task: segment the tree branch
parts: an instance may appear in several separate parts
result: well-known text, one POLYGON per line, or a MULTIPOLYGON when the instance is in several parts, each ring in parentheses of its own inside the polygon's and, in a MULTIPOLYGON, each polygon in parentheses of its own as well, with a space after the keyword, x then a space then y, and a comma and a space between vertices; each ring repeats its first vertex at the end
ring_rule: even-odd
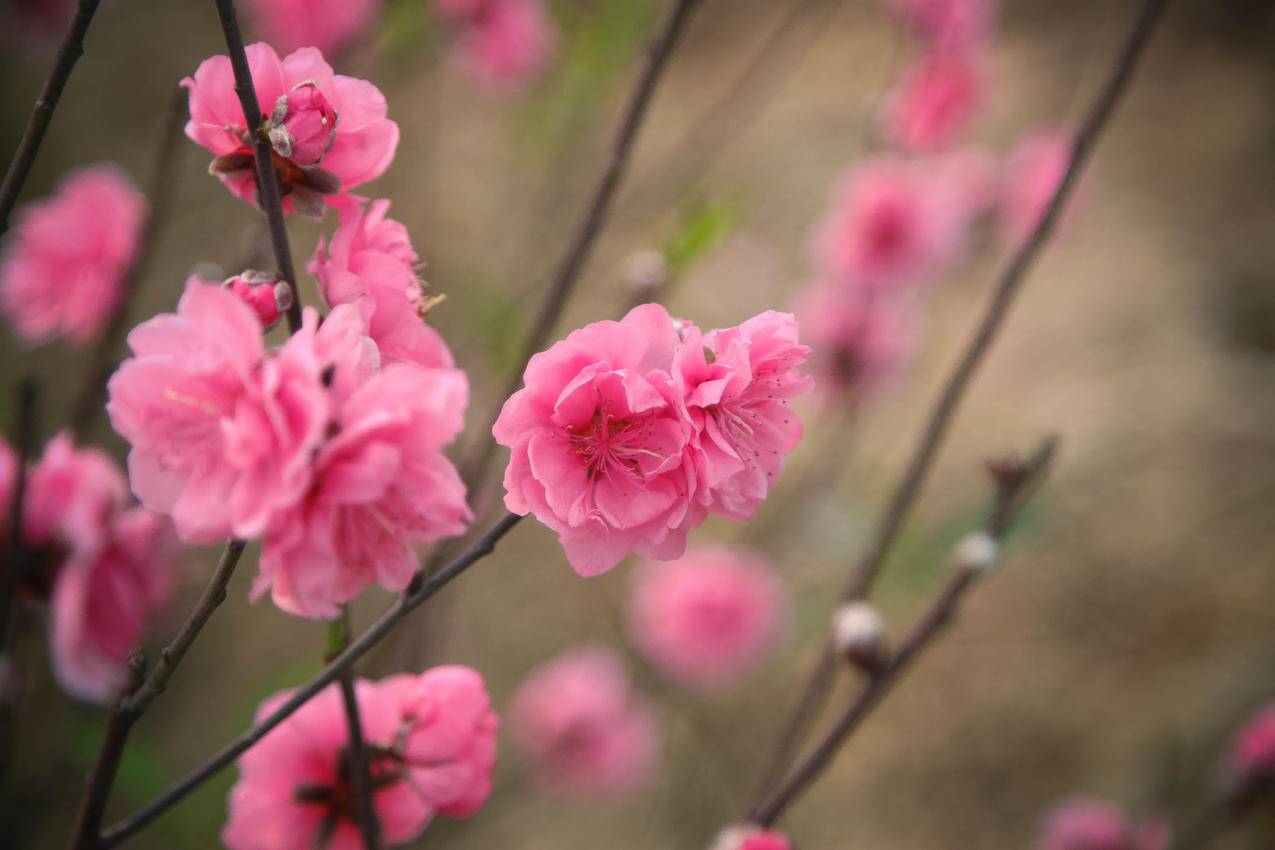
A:
MULTIPOLYGON (((348 667, 338 677, 347 722, 349 738, 348 752, 350 776, 355 793, 357 819, 365 850, 380 850, 379 825, 373 803, 369 764, 355 687, 353 669, 348 667)), ((325 664, 337 656, 349 645, 350 627, 349 605, 345 605, 339 618, 328 623, 328 649, 325 664)))
POLYGON ((101 0, 78 0, 75 12, 59 50, 53 67, 37 100, 15 155, 0 186, 0 237, 9 229, 9 219, 18 197, 30 173, 63 91, 75 64, 83 53, 85 36, 101 0))
POLYGON ((34 452, 36 405, 36 387, 32 378, 25 376, 19 383, 16 395, 16 415, 13 425, 14 457, 15 469, 7 519, 9 535, 6 551, 7 563, 0 571, 0 654, 8 647, 8 632, 16 587, 27 561, 22 532, 24 503, 27 484, 27 468, 34 452))

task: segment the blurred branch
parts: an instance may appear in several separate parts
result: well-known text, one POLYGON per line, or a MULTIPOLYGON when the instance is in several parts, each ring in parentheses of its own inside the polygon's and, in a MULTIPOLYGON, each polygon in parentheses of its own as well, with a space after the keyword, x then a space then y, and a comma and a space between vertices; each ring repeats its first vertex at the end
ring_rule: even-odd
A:
MULTIPOLYGON (((373 804, 369 764, 355 687, 353 669, 348 667, 338 676, 349 736, 348 754, 351 783, 354 789, 356 814, 365 850, 380 850, 379 825, 373 804)), ((342 607, 341 615, 328 623, 328 648, 325 663, 329 662, 348 647, 350 632, 350 615, 348 604, 342 607)))
POLYGON ((33 166, 63 91, 75 64, 84 52, 84 40, 100 0, 78 0, 74 14, 59 50, 53 67, 37 100, 17 150, 0 187, 0 237, 8 230, 10 215, 33 166))
POLYGON ((115 353, 127 327, 130 307, 140 288, 155 254, 157 236, 167 217, 169 203, 173 190, 173 164, 185 117, 186 91, 176 87, 161 123, 148 188, 149 207, 135 253, 123 277, 121 296, 108 323, 89 354, 84 370, 85 378, 72 404, 69 427, 76 436, 84 438, 102 407, 102 396, 107 382, 116 365, 115 353))
POLYGON ((13 481, 7 518, 9 533, 5 568, 0 570, 0 654, 8 646, 8 631, 17 583, 26 566, 26 553, 22 534, 24 502, 28 476, 27 468, 33 454, 36 425, 36 387, 32 378, 26 376, 20 380, 16 394, 15 415, 12 432, 12 438, 15 446, 13 481))
POLYGON ((965 538, 953 550, 953 572, 934 601, 918 620, 888 663, 873 673, 837 723, 786 781, 758 803, 750 814, 750 821, 767 827, 822 774, 851 735, 907 669, 952 619, 965 595, 977 579, 988 572, 994 557, 982 558, 984 552, 995 552, 1014 518, 1038 487, 1047 473, 1056 449, 1056 439, 1050 438, 1026 461, 996 461, 989 465, 996 487, 992 510, 981 531, 965 538), (967 542, 976 540, 980 544, 973 549, 978 555, 970 554, 967 542), (985 539, 990 539, 995 547, 985 547, 985 539))
MULTIPOLYGON (((1000 330, 1029 271, 1049 239, 1078 178, 1128 85, 1153 31, 1169 0, 1143 0, 1137 19, 1113 65, 1106 82, 1090 108, 1075 139, 1065 172, 1036 226, 1008 262, 997 283, 983 315, 938 396, 906 468, 867 547, 842 592, 842 601, 866 598, 922 490, 964 395, 1000 330)), ((827 643, 799 701, 798 707, 781 736, 779 747, 767 773, 772 777, 783 771, 813 718, 817 716, 837 666, 831 646, 827 643)))

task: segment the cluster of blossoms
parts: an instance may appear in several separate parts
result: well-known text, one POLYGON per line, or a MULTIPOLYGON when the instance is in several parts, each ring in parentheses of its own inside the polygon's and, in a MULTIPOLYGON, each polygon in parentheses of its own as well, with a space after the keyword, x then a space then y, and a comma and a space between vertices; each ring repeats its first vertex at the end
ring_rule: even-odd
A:
MULTIPOLYGON (((355 692, 367 754, 373 806, 385 842, 393 846, 413 841, 437 814, 464 818, 480 810, 490 793, 498 722, 481 676, 471 668, 437 667, 418 675, 397 675, 377 682, 355 681, 355 692)), ((232 850, 285 850, 320 847, 330 850, 354 850, 363 846, 358 829, 347 720, 339 687, 333 684, 298 710, 239 760, 240 778, 229 798, 229 818, 221 837, 232 850)), ((285 691, 262 702, 257 718, 268 716, 291 696, 285 691)))
POLYGON ((975 223, 991 214, 1005 243, 1015 246, 1033 229, 1065 172, 1071 149, 1070 134, 1051 130, 1033 132, 1003 160, 976 148, 959 146, 962 136, 985 102, 984 57, 991 44, 992 0, 889 0, 890 6, 916 37, 921 48, 919 59, 885 100, 880 116, 882 136, 891 149, 855 163, 841 179, 813 240, 814 282, 801 297, 797 309, 817 358, 823 388, 838 396, 860 397, 900 369, 913 347, 916 306, 922 287, 946 274, 968 251, 975 223))
MULTIPOLYGON (((136 647, 151 614, 167 600, 175 548, 172 530, 162 516, 128 504, 126 483, 121 470, 103 453, 94 449, 77 449, 68 434, 55 437, 26 474, 20 529, 3 529, 6 548, 11 535, 20 534, 21 557, 4 568, 19 570, 13 580, 17 595, 28 603, 49 605, 52 666, 63 687, 78 697, 97 702, 108 702, 126 682, 128 653, 136 647)), ((15 455, 0 443, 0 507, 9 517, 18 473, 15 455)))
POLYGON ((1119 808, 1103 801, 1087 798, 1079 798, 1062 803, 1045 820, 1035 850, 1163 850, 1169 845, 1170 833, 1167 824, 1159 820, 1136 822, 1127 817, 1119 808))
POLYGON ((602 321, 585 326, 531 359, 524 373, 524 387, 507 400, 493 430, 497 442, 513 450, 504 478, 507 509, 519 514, 531 513, 557 533, 572 566, 583 577, 609 570, 631 552, 664 561, 684 553, 688 533, 712 512, 737 520, 750 518, 782 471, 785 457, 801 440, 801 424, 787 403, 810 388, 811 380, 800 372, 809 350, 798 342, 795 317, 769 310, 736 327, 704 333, 691 323, 675 321, 662 307, 649 303, 634 309, 620 321, 602 321))

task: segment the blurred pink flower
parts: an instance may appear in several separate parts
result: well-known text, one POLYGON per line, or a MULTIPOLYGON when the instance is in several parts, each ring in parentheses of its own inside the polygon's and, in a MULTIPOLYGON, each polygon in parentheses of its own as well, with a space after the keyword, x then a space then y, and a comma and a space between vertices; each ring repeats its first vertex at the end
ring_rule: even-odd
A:
POLYGON ((915 34, 936 48, 960 50, 985 48, 990 40, 995 5, 993 0, 885 0, 891 8, 915 34))
POLYGON ((718 837, 711 850, 792 850, 792 845, 786 835, 749 825, 742 825, 727 828, 718 837))
POLYGON ((475 78, 496 89, 506 90, 519 88, 538 76, 548 65, 557 47, 557 30, 543 0, 435 0, 435 9, 457 28, 455 54, 460 65, 475 78))
POLYGON ((1103 801, 1079 797, 1059 805, 1046 820, 1035 850, 1163 850, 1169 842, 1169 831, 1166 824, 1157 820, 1135 824, 1118 808, 1103 801))
MULTIPOLYGON (((999 206, 1000 227, 1003 238, 1011 245, 1020 244, 1038 225, 1064 176, 1070 160, 1074 136, 1063 130, 1044 130, 1033 133, 1021 141, 1010 155, 1003 168, 999 206)), ((1074 194, 1061 220, 1063 225, 1074 208, 1074 194)))
POLYGON ((594 797, 622 794, 636 789, 651 777, 657 755, 658 731, 653 709, 631 692, 628 676, 619 658, 608 649, 585 647, 568 652, 534 669, 516 692, 510 710, 511 731, 532 764, 537 779, 547 790, 571 796, 594 797))
POLYGON ((281 51, 290 52, 303 47, 313 47, 328 55, 335 54, 370 27, 378 13, 380 4, 377 0, 245 0, 244 5, 254 23, 255 29, 262 39, 281 51))
MULTIPOLYGON (((275 273, 255 270, 247 270, 223 281, 221 285, 225 287, 251 308, 265 330, 272 328, 284 314, 293 301, 290 288, 275 273)), ((213 283, 196 275, 195 280, 200 283, 213 283)))
POLYGON ((842 179, 816 236, 815 261, 823 276, 861 286, 896 288, 918 284, 939 273, 959 252, 964 244, 969 210, 945 183, 936 183, 922 164, 896 158, 882 157, 859 162, 842 179))
POLYGON ((114 517, 124 506, 128 490, 123 475, 109 456, 97 449, 76 449, 69 434, 63 432, 48 443, 39 461, 30 468, 23 505, 23 539, 29 545, 38 546, 53 542, 71 555, 95 553, 105 546, 114 517))
MULTIPOLYGON (((377 683, 361 680, 354 683, 364 736, 368 745, 373 804, 385 843, 395 846, 415 839, 437 813, 463 818, 479 809, 490 792, 490 777, 495 757, 497 720, 480 675, 467 667, 437 667, 418 676, 398 675, 377 683)), ((240 777, 228 796, 229 817, 221 838, 230 850, 290 850, 320 846, 332 850, 356 850, 361 847, 348 759, 348 727, 339 689, 334 684, 307 703, 238 760, 240 777)), ((263 702, 257 713, 258 720, 275 711, 292 693, 285 691, 263 702)))
POLYGON ((758 660, 777 635, 784 603, 783 589, 761 557, 743 550, 709 548, 690 551, 678 561, 645 564, 637 575, 629 613, 630 631, 635 644, 656 667, 682 684, 707 689, 728 685, 758 660))
POLYGON ((969 216, 976 216, 993 210, 999 202, 1001 167, 997 157, 984 150, 968 147, 928 158, 922 164, 928 180, 932 181, 952 202, 964 208, 969 216))
MULTIPOLYGON (((386 100, 378 89, 367 81, 336 74, 314 47, 299 48, 281 61, 272 47, 262 42, 246 47, 260 108, 272 114, 267 130, 275 147, 273 161, 283 186, 285 211, 322 217, 325 201, 382 175, 392 162, 399 139, 399 127, 387 118, 386 100)), ((228 57, 215 56, 202 62, 194 75, 181 81, 190 91, 190 120, 186 126, 186 135, 215 154, 211 169, 236 195, 254 204, 256 197, 253 157, 228 57)))
POLYGON ((52 197, 29 205, 21 212, 0 267, 0 300, 9 319, 19 334, 34 342, 62 337, 81 345, 96 335, 109 321, 122 297, 124 278, 136 250, 146 208, 145 200, 126 175, 111 165, 95 165, 69 173, 52 197))
POLYGON ((1275 781, 1275 703, 1261 709, 1248 719, 1235 735, 1229 750, 1229 768, 1235 781, 1241 786, 1250 786, 1254 784, 1275 781))
POLYGON ((706 512, 695 505, 696 463, 686 450, 694 432, 679 389, 670 373, 678 340, 677 328, 664 308, 650 303, 633 309, 621 322, 603 321, 585 326, 531 359, 524 373, 524 387, 507 400, 492 433, 498 443, 513 450, 504 478, 506 508, 518 514, 531 514, 557 533, 572 566, 581 576, 593 576, 611 569, 630 552, 664 560, 682 555, 689 529, 701 522, 706 512))
POLYGON ((340 223, 328 244, 322 237, 306 269, 318 279, 325 300, 332 305, 351 303, 356 305, 368 324, 368 334, 377 344, 384 363, 405 362, 432 368, 451 368, 454 364, 451 353, 441 336, 425 322, 424 313, 428 307, 423 284, 414 270, 419 260, 403 224, 387 217, 390 201, 378 200, 367 204, 360 201, 342 205, 339 211, 340 223))
POLYGON ((697 328, 687 326, 677 360, 677 373, 696 432, 696 459, 701 481, 699 500, 715 512, 739 521, 750 518, 782 472, 785 458, 801 440, 803 426, 787 402, 811 389, 812 380, 800 372, 810 349, 799 342, 797 322, 792 314, 766 311, 735 327, 700 334, 697 328))
POLYGON ((927 152, 945 149, 954 143, 970 123, 984 100, 984 82, 979 68, 971 56, 961 53, 929 53, 912 67, 886 99, 880 118, 885 138, 893 145, 910 152, 927 152))
POLYGON ((797 308, 804 335, 811 345, 818 386, 828 401, 847 396, 859 398, 874 391, 898 373, 909 357, 915 344, 910 299, 821 279, 806 289, 800 297, 797 308))

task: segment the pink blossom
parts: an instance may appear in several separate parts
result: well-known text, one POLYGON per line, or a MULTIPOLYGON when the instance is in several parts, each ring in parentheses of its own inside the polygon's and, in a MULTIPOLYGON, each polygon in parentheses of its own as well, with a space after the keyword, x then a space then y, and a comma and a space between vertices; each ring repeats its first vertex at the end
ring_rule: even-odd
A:
POLYGON ((686 450, 693 437, 693 426, 671 372, 678 336, 675 324, 663 308, 653 304, 636 307, 621 321, 596 322, 576 331, 531 359, 524 373, 524 387, 507 400, 492 432, 497 442, 513 450, 504 478, 506 508, 522 515, 530 513, 558 534, 570 563, 579 575, 593 576, 611 569, 630 552, 659 559, 677 558, 684 551, 688 530, 702 520, 706 511, 696 506, 696 463, 686 450))
POLYGON ((608 649, 589 647, 571 651, 533 670, 515 694, 510 711, 512 734, 531 762, 538 781, 549 791, 571 796, 594 797, 621 794, 635 789, 651 777, 655 764, 659 736, 654 713, 648 705, 631 692, 628 676, 619 659, 608 649))
POLYGON ((751 552, 727 549, 698 549, 671 563, 647 563, 638 574, 629 612, 630 631, 635 644, 652 663, 675 680, 697 688, 713 688, 731 683, 774 642, 781 619, 784 593, 765 562, 751 552))
POLYGON ((797 321, 792 314, 767 311, 737 326, 701 335, 693 326, 687 327, 677 361, 677 372, 695 429, 696 456, 701 482, 700 501, 715 512, 737 520, 749 519, 782 472, 784 460, 802 438, 802 424, 788 405, 789 400, 810 390, 813 381, 799 371, 810 349, 799 343, 797 321))
POLYGON ((787 836, 780 833, 749 825, 743 825, 726 828, 718 837, 711 850, 792 850, 792 845, 787 836))
POLYGON ((244 6, 252 18, 257 32, 264 40, 282 51, 290 52, 303 47, 313 47, 328 55, 337 53, 371 26, 379 11, 379 0, 246 0, 244 6))
POLYGON ((929 152, 947 148, 960 136, 981 106, 984 98, 984 83, 980 70, 969 55, 958 53, 932 53, 924 57, 908 71, 886 100, 880 119, 886 139, 893 145, 910 152, 929 152))
POLYGON ((824 276, 858 285, 880 288, 898 288, 922 282, 940 272, 962 249, 969 210, 944 182, 935 182, 923 165, 896 158, 882 157, 859 162, 842 180, 816 236, 815 261, 824 276))
POLYGON ((1248 719, 1239 730, 1231 744, 1229 752, 1229 768, 1235 780, 1243 787, 1275 780, 1275 703, 1261 709, 1248 719))
POLYGON ((457 30, 455 54, 460 65, 474 77, 495 89, 508 90, 523 86, 542 72, 553 56, 557 43, 557 30, 543 0, 436 0, 435 7, 457 30))
POLYGON ((1118 808, 1103 801, 1085 798, 1079 798, 1061 804, 1047 818, 1036 846, 1037 850, 1162 850, 1168 845, 1169 833, 1166 823, 1156 820, 1135 824, 1118 808))
POLYGON ((368 334, 377 343, 384 363, 405 362, 431 368, 449 368, 453 366, 452 355, 440 335, 424 321, 430 302, 424 297, 424 285, 414 270, 419 260, 403 224, 387 217, 390 201, 378 200, 366 205, 360 202, 343 205, 339 211, 340 223, 329 244, 322 237, 307 268, 318 280, 324 297, 331 305, 351 303, 356 305, 368 324, 368 334))
MULTIPOLYGON (((363 734, 368 745, 373 807, 386 843, 393 846, 415 840, 437 813, 462 818, 478 810, 490 792, 490 777, 495 758, 497 721, 481 676, 467 667, 438 667, 417 676, 400 675, 375 683, 360 679, 355 685, 363 734)), ((348 756, 348 726, 339 690, 335 684, 308 702, 238 760, 240 778, 229 794, 229 817, 221 839, 232 850, 289 850, 322 846, 331 850, 356 850, 361 847, 348 756)), ((273 712, 291 695, 285 691, 265 701, 258 709, 258 721, 273 712)))
POLYGON ((888 5, 916 35, 926 40, 932 47, 959 50, 985 48, 989 42, 994 15, 994 0, 887 0, 888 5))
POLYGON ((19 334, 34 342, 62 337, 81 344, 96 336, 111 318, 122 296, 125 275, 135 253, 147 205, 127 176, 111 165, 96 165, 69 173, 52 197, 25 207, 11 235, 0 269, 0 304, 19 334))
POLYGON ((929 158, 922 163, 928 179, 955 204, 964 208, 969 216, 975 216, 993 210, 999 201, 1001 168, 997 158, 987 151, 975 148, 967 147, 929 158))
POLYGON ((814 364, 818 375, 816 383, 831 400, 843 396, 861 397, 876 390, 897 374, 909 357, 915 344, 912 313, 909 299, 858 287, 821 280, 807 288, 798 302, 797 311, 801 319, 804 337, 811 343, 814 364))
MULTIPOLYGON (((1036 228, 1048 207, 1064 176, 1070 161, 1074 138, 1070 133, 1060 130, 1044 130, 1033 133, 1019 143, 1005 163, 1001 184, 999 215, 1002 236, 1010 244, 1019 244, 1036 228)), ((1072 208, 1064 211, 1064 224, 1072 208)))
MULTIPOLYGON (((392 161, 399 139, 399 127, 386 117, 387 107, 382 93, 368 81, 335 74, 317 49, 305 46, 281 60, 268 44, 258 43, 246 47, 260 108, 272 111, 268 128, 275 146, 273 161, 284 190, 284 209, 320 218, 324 210, 323 201, 382 175, 392 161)), ((237 196, 255 203, 255 184, 253 160, 240 104, 234 90, 233 72, 227 56, 213 56, 181 83, 190 90, 190 120, 186 126, 186 135, 215 154, 211 169, 237 196)))
MULTIPOLYGON (((292 303, 291 289, 273 272, 248 270, 225 280, 221 284, 252 309, 265 330, 274 327, 292 303)), ((196 277, 197 282, 208 283, 209 281, 196 277)))

